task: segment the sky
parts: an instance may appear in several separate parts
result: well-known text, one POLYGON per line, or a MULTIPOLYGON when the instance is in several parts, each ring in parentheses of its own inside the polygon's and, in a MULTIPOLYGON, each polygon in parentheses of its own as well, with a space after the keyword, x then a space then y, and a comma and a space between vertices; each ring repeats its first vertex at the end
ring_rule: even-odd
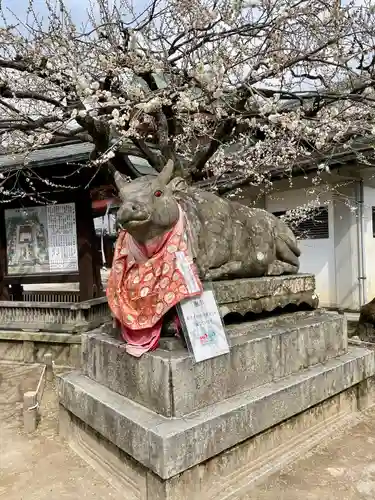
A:
MULTIPOLYGON (((89 5, 89 0, 64 0, 65 6, 71 11, 73 19, 78 23, 84 22, 87 18, 86 12, 89 5)), ((22 20, 25 19, 25 14, 27 10, 29 4, 29 0, 0 0, 5 10, 7 7, 11 11, 22 20)), ((45 0, 34 0, 35 10, 41 15, 46 14, 45 0)), ((6 16, 10 20, 12 16, 8 10, 9 14, 6 16)))
MULTIPOLYGON (((73 19, 78 25, 85 22, 87 19, 87 9, 89 6, 89 0, 63 0, 65 5, 71 12, 73 19)), ((4 8, 8 8, 18 16, 21 20, 25 19, 25 14, 30 0, 0 0, 0 4, 2 4, 4 8)), ((46 14, 45 0, 33 0, 36 8, 40 15, 46 14)), ((148 4, 147 0, 134 0, 133 4, 143 9, 148 4)), ((364 5, 372 0, 355 0, 355 4, 360 5, 364 5)), ((341 0, 343 5, 347 4, 350 0, 341 0)), ((12 16, 10 13, 6 16, 10 20, 12 16)))
MULTIPOLYGON (((23 22, 26 18, 26 14, 30 0, 0 0, 0 5, 2 5, 8 23, 13 23, 16 17, 23 22)), ((64 5, 70 12, 73 20, 78 27, 86 24, 88 20, 88 10, 90 10, 90 0, 63 0, 64 5)), ((46 0, 32 0, 34 5, 35 12, 47 19, 48 15, 45 4, 46 0)), ((132 0, 131 3, 138 13, 142 12, 149 6, 149 0, 132 0)), ((53 6, 59 0, 49 0, 53 6)), ((116 0, 109 0, 110 5, 116 4, 116 0)), ((91 0, 91 3, 95 6, 96 2, 95 0, 91 0)), ((97 11, 94 7, 94 12, 97 11)))

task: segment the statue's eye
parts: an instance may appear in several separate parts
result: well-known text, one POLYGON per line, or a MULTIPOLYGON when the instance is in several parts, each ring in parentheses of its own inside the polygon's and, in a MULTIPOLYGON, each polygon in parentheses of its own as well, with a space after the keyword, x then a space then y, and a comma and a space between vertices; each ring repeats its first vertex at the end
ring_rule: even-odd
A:
POLYGON ((157 197, 161 197, 162 195, 163 194, 161 190, 157 190, 154 192, 154 196, 157 197))

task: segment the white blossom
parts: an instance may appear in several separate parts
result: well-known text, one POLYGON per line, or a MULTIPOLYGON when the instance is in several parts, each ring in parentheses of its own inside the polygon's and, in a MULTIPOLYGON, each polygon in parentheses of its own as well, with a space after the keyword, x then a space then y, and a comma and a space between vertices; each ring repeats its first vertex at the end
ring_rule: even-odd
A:
MULTIPOLYGON (((28 33, 21 37, 16 24, 0 29, 0 78, 2 90, 0 129, 2 146, 10 153, 28 153, 65 135, 70 139, 99 141, 108 140, 108 149, 92 164, 101 168, 117 154, 117 148, 112 149, 111 141, 119 139, 136 147, 144 142, 150 142, 162 151, 170 151, 192 175, 193 180, 209 179, 214 190, 218 179, 232 178, 255 185, 261 193, 271 191, 274 185, 269 172, 277 170, 293 184, 292 170, 307 163, 317 165, 317 171, 311 179, 314 189, 324 184, 323 178, 330 172, 329 159, 335 147, 356 155, 363 163, 371 159, 361 156, 352 146, 356 139, 375 135, 375 106, 373 46, 375 12, 369 0, 347 3, 280 0, 167 0, 153 9, 145 9, 125 0, 100 0, 93 0, 93 13, 81 27, 75 26, 62 0, 55 15, 48 1, 50 16, 41 29, 31 18, 21 20, 28 33), (104 135, 100 138, 92 132, 92 127, 104 135)), ((2 198, 23 196, 21 186, 2 188, 2 198)), ((30 13, 37 8, 36 0, 30 0, 30 13)), ((32 183, 37 173, 28 173, 32 183)))

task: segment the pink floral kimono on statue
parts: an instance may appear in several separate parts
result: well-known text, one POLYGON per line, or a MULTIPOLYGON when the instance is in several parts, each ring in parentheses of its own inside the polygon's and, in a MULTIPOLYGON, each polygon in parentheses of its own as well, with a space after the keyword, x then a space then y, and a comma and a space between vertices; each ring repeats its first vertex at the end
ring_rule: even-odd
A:
POLYGON ((185 233, 184 214, 180 208, 179 220, 170 232, 149 242, 146 246, 138 244, 127 231, 123 231, 119 234, 116 244, 115 252, 107 289, 108 302, 113 314, 121 326, 122 336, 126 343, 126 349, 129 354, 139 357, 145 352, 156 349, 160 339, 163 317, 170 309, 184 299, 201 295, 203 288, 198 276, 196 269, 188 252, 185 233), (188 266, 188 277, 184 272, 188 266))

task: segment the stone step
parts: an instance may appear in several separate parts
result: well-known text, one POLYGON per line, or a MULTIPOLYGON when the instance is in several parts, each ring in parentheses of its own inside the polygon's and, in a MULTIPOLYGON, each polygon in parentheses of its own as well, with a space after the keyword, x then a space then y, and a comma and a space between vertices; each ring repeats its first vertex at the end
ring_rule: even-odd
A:
POLYGON ((166 418, 109 389, 78 372, 71 372, 60 377, 58 387, 59 402, 66 411, 68 418, 82 428, 88 426, 125 453, 152 471, 164 480, 171 478, 249 439, 362 382, 375 375, 375 352, 361 347, 350 347, 346 354, 316 365, 300 372, 221 401, 181 418, 166 418))
POLYGON ((262 330, 268 330, 276 327, 286 329, 295 327, 295 326, 303 324, 303 322, 312 320, 316 321, 327 318, 329 316, 339 317, 343 318, 343 315, 339 315, 337 312, 329 311, 322 309, 315 309, 317 310, 302 311, 273 315, 259 320, 236 323, 227 325, 226 328, 227 334, 229 338, 234 338, 250 334, 259 332, 262 330))
POLYGON ((138 359, 128 355, 123 348, 123 343, 107 335, 94 332, 83 336, 82 348, 83 356, 83 372, 91 379, 161 415, 179 417, 233 396, 297 372, 315 364, 324 362, 347 351, 346 323, 343 316, 335 313, 315 313, 291 315, 273 323, 265 321, 243 324, 228 328, 231 349, 229 354, 195 364, 185 348, 170 350, 159 349, 138 359))

